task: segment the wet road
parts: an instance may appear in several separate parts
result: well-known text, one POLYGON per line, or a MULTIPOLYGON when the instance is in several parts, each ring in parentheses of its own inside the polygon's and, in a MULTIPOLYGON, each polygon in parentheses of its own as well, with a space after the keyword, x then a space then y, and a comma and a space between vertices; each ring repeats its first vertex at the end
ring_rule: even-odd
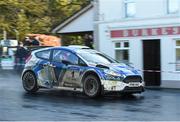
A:
POLYGON ((146 92, 140 95, 135 95, 126 97, 120 96, 105 96, 95 100, 94 99, 90 99, 80 93, 76 93, 64 91, 56 90, 42 90, 35 94, 28 94, 22 89, 20 77, 16 72, 0 71, 0 120, 43 120, 73 120, 77 121, 84 120, 106 120, 104 121, 113 120, 160 120, 180 120, 180 90, 146 90, 146 92))

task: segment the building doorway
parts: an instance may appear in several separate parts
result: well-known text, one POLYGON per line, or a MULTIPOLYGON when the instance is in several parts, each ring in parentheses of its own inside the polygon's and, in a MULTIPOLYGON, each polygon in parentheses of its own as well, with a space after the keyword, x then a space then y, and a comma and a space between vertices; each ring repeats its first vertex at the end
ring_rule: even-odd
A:
MULTIPOLYGON (((143 66, 144 70, 150 70, 160 71, 161 70, 160 51, 160 40, 158 39, 155 39, 151 40, 143 40, 143 66)), ((148 86, 160 86, 161 84, 161 73, 159 72, 147 72, 145 71, 144 73, 144 77, 145 85, 148 86)))

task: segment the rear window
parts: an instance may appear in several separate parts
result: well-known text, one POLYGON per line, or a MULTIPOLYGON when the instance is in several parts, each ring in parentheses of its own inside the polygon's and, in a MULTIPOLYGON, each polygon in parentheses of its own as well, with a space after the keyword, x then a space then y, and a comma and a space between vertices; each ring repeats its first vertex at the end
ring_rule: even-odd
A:
POLYGON ((49 60, 50 58, 50 50, 45 50, 43 51, 37 52, 36 55, 38 58, 49 60))

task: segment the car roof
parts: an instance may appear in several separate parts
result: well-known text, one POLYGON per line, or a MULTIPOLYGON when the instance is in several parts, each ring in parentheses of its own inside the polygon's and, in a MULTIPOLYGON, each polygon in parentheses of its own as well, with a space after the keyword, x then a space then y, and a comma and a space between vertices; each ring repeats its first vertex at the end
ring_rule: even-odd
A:
POLYGON ((45 50, 54 49, 61 49, 69 51, 75 53, 81 52, 82 51, 83 52, 96 53, 97 51, 90 48, 86 46, 76 45, 71 45, 69 46, 64 46, 56 47, 52 47, 44 48, 33 51, 33 53, 34 53, 45 50))
POLYGON ((76 50, 86 49, 90 49, 90 48, 86 46, 75 45, 72 45, 68 46, 55 47, 52 49, 61 49, 68 50, 74 52, 78 51, 76 50))

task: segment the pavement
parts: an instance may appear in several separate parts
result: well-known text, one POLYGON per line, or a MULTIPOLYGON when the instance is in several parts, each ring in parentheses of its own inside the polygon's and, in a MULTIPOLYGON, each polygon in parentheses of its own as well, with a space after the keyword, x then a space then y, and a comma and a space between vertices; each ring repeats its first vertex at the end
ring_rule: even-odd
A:
POLYGON ((77 92, 66 91, 58 90, 41 90, 35 94, 30 94, 26 93, 22 87, 20 75, 17 71, 0 70, 0 120, 2 121, 6 120, 13 121, 13 120, 20 121, 30 121, 34 120, 46 121, 48 120, 53 121, 64 121, 68 120, 75 121, 110 121, 114 120, 119 121, 123 121, 127 120, 134 121, 134 120, 138 121, 142 120, 147 121, 169 120, 174 121, 180 121, 180 98, 179 96, 180 90, 167 89, 147 90, 143 93, 129 96, 117 95, 107 95, 102 97, 98 99, 92 99, 88 98, 81 93, 77 92))

